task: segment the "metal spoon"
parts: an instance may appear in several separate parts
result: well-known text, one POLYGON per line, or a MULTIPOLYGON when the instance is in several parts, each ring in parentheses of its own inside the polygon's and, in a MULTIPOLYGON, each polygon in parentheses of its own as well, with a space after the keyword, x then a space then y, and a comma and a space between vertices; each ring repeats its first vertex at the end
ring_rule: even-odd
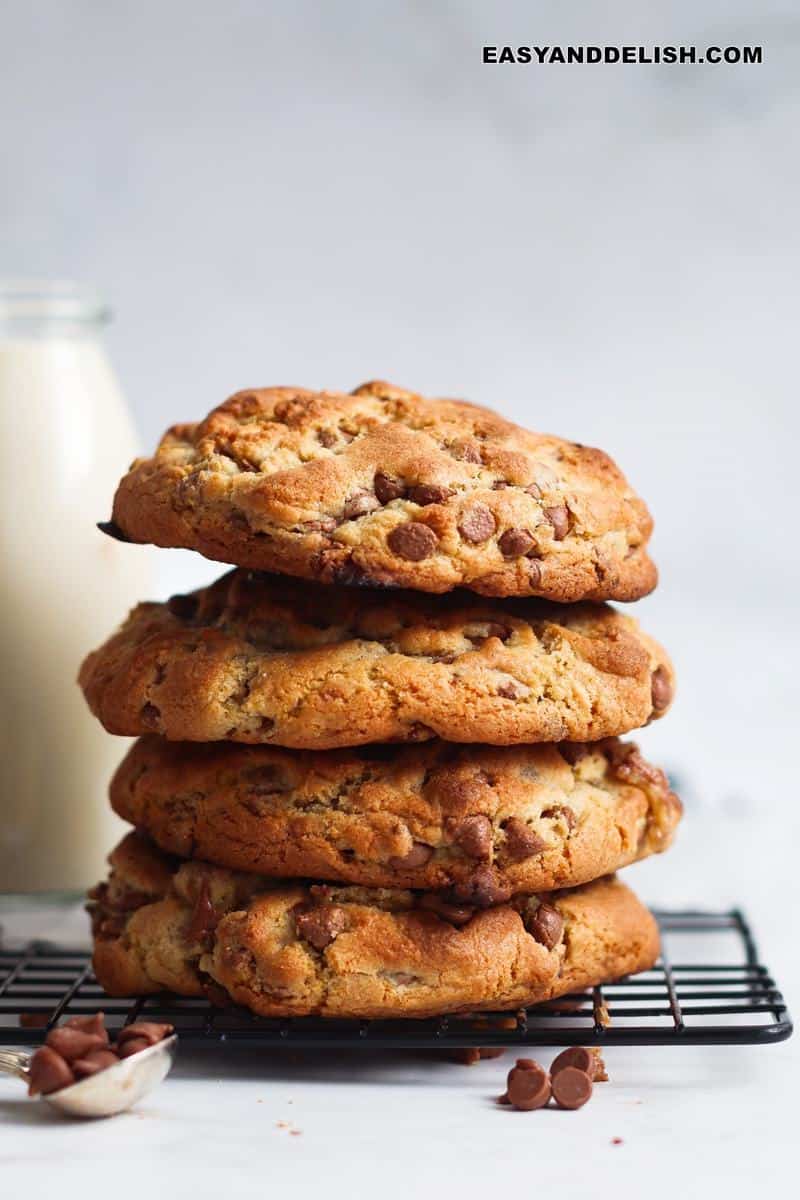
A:
MULTIPOLYGON (((173 1035, 120 1061, 115 1065, 57 1091, 40 1097, 58 1111, 69 1116, 90 1118, 111 1116, 127 1110, 162 1081, 172 1067, 177 1049, 177 1036, 173 1035)), ((13 1075, 27 1082, 31 1053, 9 1048, 0 1048, 0 1073, 13 1075)))

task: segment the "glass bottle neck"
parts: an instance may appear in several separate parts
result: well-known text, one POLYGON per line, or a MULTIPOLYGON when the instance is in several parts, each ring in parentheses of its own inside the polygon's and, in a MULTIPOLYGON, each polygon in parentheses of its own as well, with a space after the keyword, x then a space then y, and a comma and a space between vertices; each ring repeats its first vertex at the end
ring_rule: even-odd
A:
POLYGON ((96 337, 110 317, 110 312, 98 296, 74 283, 65 282, 7 281, 0 280, 0 341, 14 339, 79 339, 96 337))

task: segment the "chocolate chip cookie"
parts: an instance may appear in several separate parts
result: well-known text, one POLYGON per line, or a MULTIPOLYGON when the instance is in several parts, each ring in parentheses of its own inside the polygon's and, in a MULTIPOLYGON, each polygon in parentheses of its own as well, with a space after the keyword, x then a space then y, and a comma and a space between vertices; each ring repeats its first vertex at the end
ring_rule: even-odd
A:
POLYGON ((135 462, 118 487, 108 531, 131 541, 194 549, 213 560, 325 582, 401 587, 439 593, 463 586, 489 596, 538 596, 562 602, 585 600, 635 600, 652 590, 658 576, 646 548, 653 524, 648 511, 614 463, 602 451, 522 429, 489 410, 455 400, 429 400, 388 383, 366 383, 351 394, 288 388, 256 389, 235 394, 198 424, 177 424, 166 433, 154 457, 135 462))
POLYGON ((634 620, 600 604, 554 605, 538 600, 485 600, 463 591, 440 597, 329 587, 238 570, 194 594, 174 597, 168 604, 140 603, 120 630, 84 662, 79 678, 89 705, 110 732, 131 736, 155 731, 171 740, 270 743, 298 748, 321 749, 386 741, 444 740, 498 744, 597 740, 629 731, 662 714, 671 702, 673 673, 664 651, 641 631, 634 620))
POLYGON ((455 902, 498 902, 519 893, 570 887, 595 879, 670 846, 682 809, 662 771, 643 760, 635 745, 612 740, 600 743, 507 747, 461 746, 435 741, 415 746, 380 746, 358 751, 302 752, 263 746, 175 743, 150 735, 134 744, 112 779, 109 797, 116 813, 152 838, 162 850, 237 870, 382 887, 449 890, 455 902))
POLYGON ((433 893, 286 883, 193 862, 169 861, 137 834, 130 834, 113 853, 111 878, 92 892, 95 973, 102 987, 112 995, 146 994, 165 990, 243 1005, 264 1016, 320 1015, 346 1017, 430 1016, 448 1012, 518 1008, 653 966, 658 953, 658 929, 652 916, 625 886, 611 876, 574 890, 515 897, 511 902, 482 910, 446 903, 433 893))

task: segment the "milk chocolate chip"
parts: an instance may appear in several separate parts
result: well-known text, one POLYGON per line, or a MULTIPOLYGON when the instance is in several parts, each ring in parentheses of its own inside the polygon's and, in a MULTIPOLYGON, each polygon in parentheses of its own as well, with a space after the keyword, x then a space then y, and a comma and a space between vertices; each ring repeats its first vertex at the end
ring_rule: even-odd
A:
POLYGON ((493 846, 493 829, 492 822, 484 815, 477 814, 463 818, 456 829, 454 839, 456 843, 465 854, 474 859, 485 860, 490 858, 493 846))
POLYGON ((380 501, 375 494, 364 491, 353 494, 346 502, 343 509, 343 520, 352 520, 374 511, 380 507, 380 501))
POLYGON ((573 1067, 585 1073, 594 1081, 607 1080, 605 1065, 599 1049, 579 1046, 572 1046, 561 1052, 553 1061, 550 1068, 551 1079, 555 1077, 558 1073, 568 1067, 573 1067))
POLYGON ((672 687, 668 672, 663 666, 659 666, 652 674, 651 687, 651 695, 653 710, 658 713, 663 712, 670 704, 672 697, 672 687))
POLYGON ((467 924, 476 911, 473 907, 453 904, 437 893, 423 893, 417 903, 419 908, 430 911, 441 918, 458 927, 467 924))
POLYGON ((90 1015, 78 1015, 71 1017, 64 1023, 65 1027, 79 1030, 85 1033, 93 1034, 101 1037, 104 1044, 108 1044, 109 1039, 107 1031, 104 1024, 104 1012, 100 1012, 90 1015))
POLYGON ((118 1054, 121 1059, 129 1057, 145 1049, 148 1049, 152 1043, 147 1038, 141 1037, 133 1037, 118 1046, 118 1054))
POLYGON ((83 1078, 97 1073, 117 1064, 119 1060, 118 1056, 111 1050, 107 1048, 98 1048, 72 1063, 72 1068, 77 1078, 83 1078))
POLYGON ((534 855, 542 853, 547 847, 547 843, 528 826, 526 822, 516 817, 510 817, 504 822, 503 827, 505 838, 504 846, 506 857, 512 861, 521 861, 534 855))
POLYGON ((431 556, 435 551, 438 545, 438 538, 432 529, 419 522, 409 522, 398 526, 391 530, 387 538, 387 546, 398 556, 409 561, 421 561, 431 556))
POLYGON ((132 1039, 145 1038, 151 1046, 170 1036, 174 1031, 174 1026, 168 1023, 137 1021, 124 1026, 117 1036, 117 1046, 120 1047, 132 1039))
POLYGON ((411 487, 408 492, 409 499, 421 506, 425 506, 445 502, 453 493, 449 487, 431 484, 418 484, 411 487))
POLYGON ((191 944, 205 941, 217 926, 218 918, 210 898, 210 891, 208 879, 204 877, 201 882, 194 908, 185 935, 186 941, 191 944))
POLYGON ((512 894, 512 889, 508 884, 502 883, 498 880, 492 868, 487 865, 477 868, 470 877, 455 884, 452 889, 451 893, 455 900, 483 908, 491 907, 506 902, 512 894))
POLYGON ((485 542, 495 532, 496 526, 495 518, 489 509, 484 504, 475 504, 462 514, 458 527, 459 531, 464 539, 475 544, 485 542))
POLYGON ((46 1037, 46 1044, 69 1063, 84 1057, 92 1051, 107 1046, 107 1038, 98 1034, 87 1032, 66 1025, 53 1028, 46 1037))
POLYGON ((198 596, 191 594, 177 594, 170 597, 167 603, 167 607, 169 612, 180 620, 189 621, 193 619, 197 612, 199 601, 198 596))
POLYGON ((316 950, 323 950, 334 941, 337 936, 345 929, 347 921, 344 909, 336 905, 326 904, 299 914, 294 918, 299 936, 310 943, 316 950))
POLYGON ((546 819, 561 819, 566 823, 569 833, 575 828, 577 821, 574 811, 570 806, 566 805, 557 804, 548 807, 542 810, 541 816, 546 819))
POLYGON ((552 950, 560 941, 564 926, 563 918, 557 909, 551 905, 543 902, 538 907, 533 915, 529 917, 525 923, 528 930, 534 938, 548 950, 552 950))
POLYGON ((421 842, 414 842, 411 848, 405 856, 395 856, 389 859, 389 865, 395 869, 412 869, 425 866, 433 855, 433 848, 421 842))
POLYGON ((405 485, 401 481, 382 472, 377 472, 374 478, 373 487, 378 500, 385 505, 396 499, 404 497, 406 493, 405 485))
POLYGON ((553 527, 554 533, 554 539, 558 541, 562 540, 566 537, 569 530, 569 511, 565 505, 559 505, 545 508, 544 512, 553 527))
POLYGON ((531 1111, 542 1107, 547 1104, 551 1094, 551 1085, 549 1075, 540 1064, 528 1059, 520 1059, 508 1075, 506 1096, 509 1103, 515 1108, 522 1111, 531 1111))
POLYGON ((520 528, 512 528, 505 531, 498 540, 499 547, 504 557, 519 557, 528 555, 536 546, 536 540, 528 530, 520 528))
POLYGON ((552 1077, 552 1092, 553 1098, 559 1107, 572 1110, 582 1107, 591 1097, 593 1089, 592 1078, 585 1072, 580 1070, 573 1066, 567 1066, 552 1077))
POLYGON ((33 1096, 41 1094, 46 1095, 71 1085, 75 1080, 72 1070, 64 1058, 48 1045, 43 1045, 35 1052, 31 1059, 28 1077, 28 1095, 33 1096))

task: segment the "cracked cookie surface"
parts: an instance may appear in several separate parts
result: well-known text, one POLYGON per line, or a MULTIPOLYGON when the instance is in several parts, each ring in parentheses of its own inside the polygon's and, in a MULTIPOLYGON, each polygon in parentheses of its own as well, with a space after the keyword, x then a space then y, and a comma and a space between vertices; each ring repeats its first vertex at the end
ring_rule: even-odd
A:
POLYGON ((629 889, 611 876, 574 890, 516 897, 509 903, 478 911, 446 904, 435 896, 402 890, 293 884, 165 857, 138 834, 130 834, 111 855, 112 876, 91 893, 95 974, 110 995, 141 995, 168 989, 179 994, 236 1002, 263 1016, 419 1017, 484 1009, 511 1009, 540 1002, 652 966, 659 952, 656 921, 629 889))
POLYGON ((670 661, 660 646, 641 631, 635 620, 602 604, 557 605, 534 599, 492 600, 462 591, 441 597, 324 586, 237 570, 198 592, 136 607, 120 630, 84 661, 79 679, 90 708, 111 733, 136 736, 153 731, 174 741, 233 741, 321 749, 388 741, 421 741, 436 736, 451 741, 497 744, 596 740, 625 733, 664 713, 671 702, 674 681, 670 661))
POLYGON ((120 765, 109 787, 112 807, 118 815, 148 835, 164 851, 234 869, 278 876, 311 878, 369 886, 455 891, 454 899, 496 897, 575 886, 607 874, 670 846, 682 809, 663 772, 642 759, 635 745, 614 740, 599 743, 508 747, 462 746, 435 741, 416 746, 381 746, 363 751, 301 752, 263 746, 173 743, 152 735, 136 742, 120 765))
POLYGON ((653 589, 658 575, 646 549, 652 526, 650 514, 611 459, 601 451, 520 428, 487 409, 454 400, 430 400, 383 382, 365 384, 351 394, 288 388, 256 389, 235 394, 199 423, 175 425, 165 435, 154 457, 136 461, 117 489, 111 529, 131 541, 193 549, 214 560, 316 580, 409 588, 438 593, 462 586, 490 596, 538 596, 562 602, 637 599, 653 589))

